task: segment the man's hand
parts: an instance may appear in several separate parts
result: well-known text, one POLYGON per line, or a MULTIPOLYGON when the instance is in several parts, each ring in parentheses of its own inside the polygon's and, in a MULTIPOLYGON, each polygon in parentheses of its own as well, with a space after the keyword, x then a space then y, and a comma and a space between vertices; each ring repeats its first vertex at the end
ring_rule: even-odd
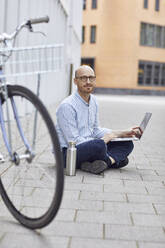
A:
POLYGON ((103 139, 105 143, 107 143, 113 139, 116 138, 132 137, 134 137, 134 136, 139 138, 140 136, 141 138, 142 132, 140 128, 141 127, 134 127, 127 130, 115 131, 113 131, 110 133, 105 134, 102 138, 103 139))
POLYGON ((132 128, 132 129, 134 133, 135 137, 140 138, 143 132, 140 127, 136 127, 132 128))
POLYGON ((141 138, 142 132, 140 128, 140 127, 133 127, 127 130, 121 131, 121 136, 119 132, 119 136, 117 137, 134 137, 134 136, 139 138, 140 136, 141 138))
POLYGON ((117 137, 115 133, 113 132, 109 133, 108 133, 104 135, 101 139, 103 139, 106 144, 111 140, 117 137))

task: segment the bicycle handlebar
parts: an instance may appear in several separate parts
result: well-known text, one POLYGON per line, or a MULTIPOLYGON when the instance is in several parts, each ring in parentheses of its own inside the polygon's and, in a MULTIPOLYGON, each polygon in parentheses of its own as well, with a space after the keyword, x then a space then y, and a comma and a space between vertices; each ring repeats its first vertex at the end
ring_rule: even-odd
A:
POLYGON ((43 17, 31 19, 30 18, 27 22, 28 25, 28 23, 32 24, 45 23, 43 22, 48 23, 49 22, 49 18, 50 17, 47 16, 43 17))
POLYGON ((19 25, 13 33, 11 34, 10 35, 5 33, 1 34, 0 35, 0 42, 4 42, 6 40, 11 40, 15 38, 19 32, 23 27, 27 27, 31 28, 31 26, 32 24, 47 23, 49 22, 49 18, 50 17, 47 16, 43 17, 31 19, 28 20, 19 25))

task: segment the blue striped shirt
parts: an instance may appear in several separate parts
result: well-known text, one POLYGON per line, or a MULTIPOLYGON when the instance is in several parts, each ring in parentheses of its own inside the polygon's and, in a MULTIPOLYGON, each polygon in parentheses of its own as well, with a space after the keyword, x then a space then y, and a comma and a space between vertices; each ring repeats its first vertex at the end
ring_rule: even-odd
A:
POLYGON ((105 133, 110 133, 111 131, 110 129, 104 128, 100 128, 98 122, 98 106, 95 97, 92 95, 90 95, 90 99, 89 104, 79 95, 78 91, 77 91, 71 95, 64 100, 59 106, 56 113, 57 121, 56 128, 58 136, 60 141, 61 147, 68 147, 68 142, 71 141, 75 141, 77 145, 78 144, 94 139, 101 138, 103 137, 105 133))

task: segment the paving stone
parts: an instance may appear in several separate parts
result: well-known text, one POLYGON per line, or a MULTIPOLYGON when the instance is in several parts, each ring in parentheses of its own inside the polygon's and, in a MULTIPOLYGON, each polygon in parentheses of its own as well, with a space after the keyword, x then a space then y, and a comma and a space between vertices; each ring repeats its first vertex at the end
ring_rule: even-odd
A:
POLYGON ((136 225, 144 226, 148 226, 152 227, 151 226, 155 227, 158 226, 164 226, 165 228, 165 215, 159 215, 143 214, 132 214, 133 221, 136 227, 136 225))
POLYGON ((165 176, 161 176, 157 175, 153 176, 155 175, 141 175, 143 179, 143 181, 153 181, 151 182, 156 181, 164 181, 165 180, 165 176))
POLYGON ((41 230, 41 233, 44 235, 49 235, 60 236, 71 237, 69 236, 75 237, 98 238, 102 238, 103 236, 103 225, 101 224, 85 223, 61 222, 55 221, 50 225, 41 230))
POLYGON ((83 199, 88 200, 98 200, 103 201, 101 200, 110 201, 122 201, 120 202, 126 201, 126 197, 125 194, 115 193, 108 193, 102 192, 104 193, 96 192, 81 192, 80 197, 80 199, 85 200, 83 199))
POLYGON ((163 161, 165 160, 165 156, 162 152, 162 154, 154 153, 152 154, 148 154, 146 155, 148 159, 152 160, 153 161, 157 160, 156 161, 158 160, 163 161))
POLYGON ((137 248, 136 243, 132 241, 128 241, 120 240, 118 241, 114 240, 110 240, 92 239, 86 239, 72 238, 71 244, 70 248, 137 248))
POLYGON ((130 202, 145 203, 165 203, 165 198, 163 194, 163 196, 161 195, 147 195, 135 194, 137 195, 133 194, 127 194, 128 198, 129 203, 130 202))
POLYGON ((99 174, 95 174, 89 173, 79 170, 78 170, 80 174, 81 172, 82 177, 83 175, 83 181, 84 179, 84 178, 88 178, 88 177, 92 179, 96 179, 95 178, 99 179, 104 178, 104 173, 99 174))
POLYGON ((11 217, 11 214, 5 204, 3 203, 4 204, 0 204, 0 218, 3 217, 11 217))
POLYGON ((121 174, 121 170, 119 169, 120 170, 113 169, 109 169, 105 171, 104 172, 104 176, 106 179, 106 177, 114 179, 113 178, 115 179, 116 177, 118 179, 119 178, 120 179, 121 174))
POLYGON ((80 192, 81 191, 74 191, 65 190, 64 189, 63 198, 68 199, 77 200, 79 198, 80 192))
POLYGON ((57 237, 38 235, 37 233, 33 232, 32 231, 30 235, 20 234, 22 235, 18 234, 7 233, 3 239, 0 243, 0 247, 3 248, 25 248, 29 247, 50 248, 56 247, 61 248, 66 248, 68 247, 69 239, 68 237, 57 237))
POLYGON ((102 178, 86 177, 84 177, 83 183, 94 184, 101 184, 101 185, 103 184, 107 184, 116 186, 116 187, 124 185, 123 184, 123 180, 121 179, 116 179, 102 178))
MULTIPOLYGON (((151 169, 152 168, 156 170, 163 170, 164 168, 164 164, 165 160, 161 159, 156 161, 156 160, 152 159, 153 160, 150 160, 151 169)), ((156 144, 159 146, 160 148, 160 144, 156 144)), ((160 152, 163 153, 163 152, 164 151, 160 152)), ((153 148, 154 150, 154 147, 153 148)), ((164 150, 164 147, 163 148, 164 150)))
POLYGON ((115 239, 120 240, 136 240, 140 241, 157 242, 165 242, 165 234, 162 229, 161 227, 145 227, 141 226, 135 227, 137 226, 116 225, 106 225, 105 228, 105 238, 115 239))
POLYGON ((68 209, 74 209, 79 210, 77 209, 88 210, 103 210, 103 201, 96 201, 80 200, 75 200, 63 199, 61 206, 61 208, 68 209))
POLYGON ((130 180, 124 180, 124 185, 130 187, 136 187, 134 188, 138 187, 142 186, 142 185, 147 187, 151 186, 158 187, 162 187, 163 185, 162 181, 143 181, 139 182, 130 180))
POLYGON ((141 164, 137 163, 136 166, 136 168, 142 170, 140 169, 149 170, 156 170, 154 171, 159 170, 161 170, 163 167, 164 162, 161 161, 161 163, 159 162, 155 167, 155 163, 148 162, 148 164, 147 165, 142 163, 141 164))
POLYGON ((98 184, 89 184, 85 183, 87 184, 81 183, 65 183, 65 189, 70 190, 75 190, 88 191, 99 192, 103 192, 103 186, 98 184))
POLYGON ((85 211, 79 210, 77 214, 76 221, 78 222, 95 223, 101 223, 106 224, 104 223, 115 224, 131 224, 130 214, 120 212, 116 213, 108 211, 107 212, 99 211, 85 211))
POLYGON ((146 169, 138 169, 138 173, 143 176, 146 175, 147 176, 151 176, 149 175, 154 176, 158 176, 158 175, 154 169, 148 169, 150 168, 146 169))
POLYGON ((163 194, 165 198, 165 187, 155 187, 151 185, 149 186, 146 187, 146 188, 149 193, 149 194, 153 195, 151 194, 156 195, 162 195, 163 197, 163 194))
POLYGON ((79 183, 83 181, 83 177, 84 177, 78 169, 76 172, 76 176, 65 176, 65 180, 66 184, 67 182, 74 183, 79 183))
POLYGON ((158 214, 163 215, 161 214, 165 214, 165 204, 154 204, 154 206, 158 214))
POLYGON ((5 234, 2 230, 0 233, 0 244, 1 246, 1 242, 5 236, 5 234))
POLYGON ((59 209, 58 213, 56 217, 56 220, 61 221, 59 220, 66 221, 73 221, 75 216, 76 210, 61 209, 60 207, 60 211, 59 209))
POLYGON ((155 212, 153 207, 151 203, 136 203, 118 202, 108 202, 104 201, 104 211, 111 211, 115 213, 119 213, 123 212, 128 213, 142 213, 151 214, 155 214, 155 212))
POLYGON ((105 178, 120 179, 126 179, 140 181, 142 180, 141 177, 137 171, 129 167, 129 170, 128 167, 127 165, 127 170, 125 169, 120 170, 123 172, 121 173, 116 173, 112 174, 111 171, 117 171, 115 170, 109 170, 105 172, 105 178))
POLYGON ((139 242, 139 248, 164 248, 165 246, 165 242, 161 243, 157 243, 153 242, 155 243, 145 242, 139 242))
POLYGON ((164 176, 165 178, 165 169, 159 170, 160 169, 156 169, 156 173, 160 176, 164 176))
MULTIPOLYGON (((150 170, 153 169, 152 164, 151 165, 150 161, 146 160, 144 162, 144 158, 139 159, 139 157, 137 158, 135 158, 135 165, 137 169, 146 169, 146 168, 150 170)), ((142 150, 141 152, 143 152, 142 150)))
POLYGON ((20 224, 19 223, 16 219, 13 218, 15 217, 10 216, 10 218, 8 217, 0 217, 0 226, 2 231, 3 229, 3 233, 16 233, 22 235, 22 234, 31 235, 32 233, 32 231, 31 230, 24 227, 20 224))
POLYGON ((124 185, 120 186, 117 186, 117 187, 114 185, 104 185, 104 192, 113 192, 128 193, 133 193, 137 194, 135 193, 139 194, 137 193, 147 194, 147 192, 145 186, 134 187, 122 186, 124 185))

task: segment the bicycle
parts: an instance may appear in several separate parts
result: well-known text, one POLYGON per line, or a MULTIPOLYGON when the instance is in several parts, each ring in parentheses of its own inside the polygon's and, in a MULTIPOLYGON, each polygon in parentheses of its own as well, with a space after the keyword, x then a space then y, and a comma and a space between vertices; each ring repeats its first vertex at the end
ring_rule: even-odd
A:
POLYGON ((0 194, 5 204, 13 216, 23 225, 28 228, 33 229, 43 228, 51 222, 58 212, 62 198, 64 181, 63 163, 59 141, 54 124, 46 108, 37 95, 27 88, 20 85, 12 85, 7 83, 3 72, 5 68, 5 64, 12 54, 15 40, 21 29, 26 28, 33 33, 32 25, 49 21, 49 17, 41 17, 43 18, 30 19, 20 24, 12 34, 0 34, 0 42, 4 47, 0 52, 1 61, 0 94, 0 125, 2 131, 0 135, 0 149, 2 154, 0 162, 0 194), (4 143, 2 146, 2 139, 4 143))

